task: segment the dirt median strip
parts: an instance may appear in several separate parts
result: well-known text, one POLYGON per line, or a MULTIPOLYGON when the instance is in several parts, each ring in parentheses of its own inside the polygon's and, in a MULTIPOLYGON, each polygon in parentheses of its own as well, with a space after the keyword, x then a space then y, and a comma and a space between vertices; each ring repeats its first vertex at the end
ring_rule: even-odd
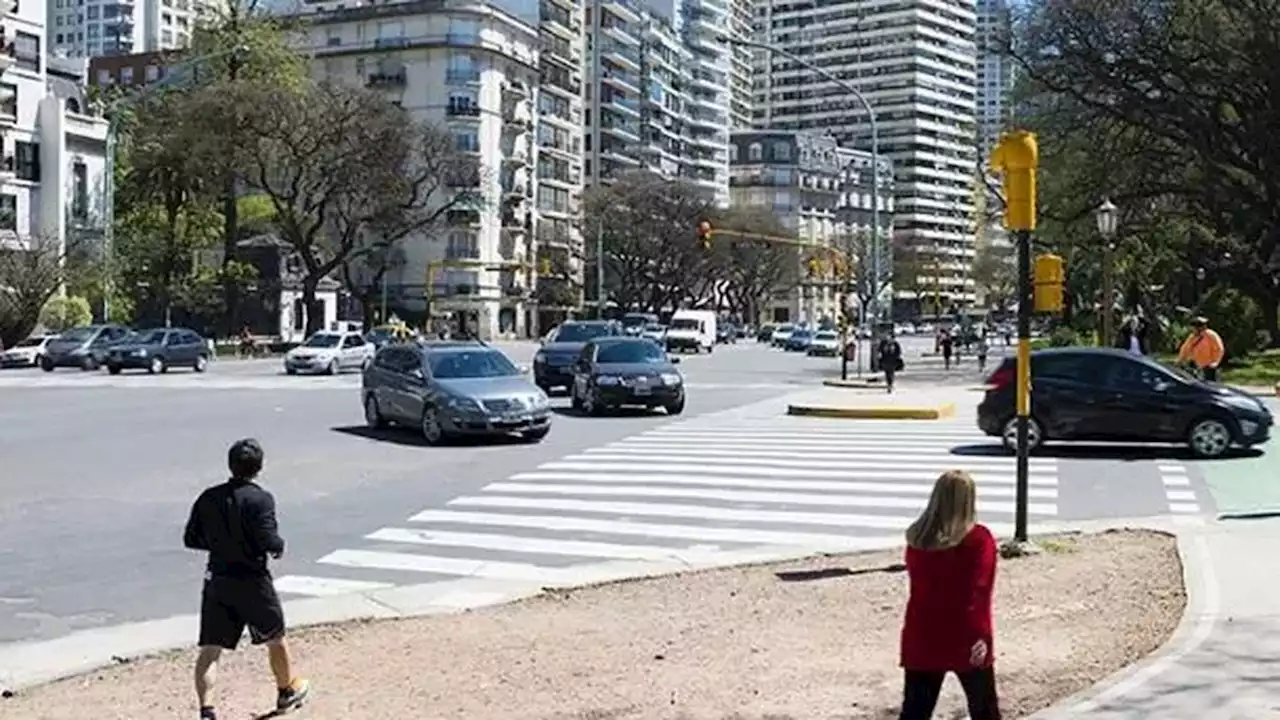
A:
MULTIPOLYGON (((744 568, 707 571, 554 593, 511 605, 455 615, 310 628, 293 634, 301 669, 313 680, 314 699, 293 718, 380 720, 392 717, 451 720, 648 720, 708 718, 887 719, 897 717, 901 681, 896 654, 907 585, 898 550, 818 558, 744 568)), ((1150 531, 1114 531, 1090 535, 1062 535, 1040 539, 1044 554, 1001 562, 996 595, 997 672, 1006 718, 1022 717, 1083 689, 1158 648, 1176 628, 1186 603, 1175 538, 1150 531)), ((152 657, 24 692, 0 703, 5 720, 144 720, 196 716, 190 683, 192 652, 152 657)), ((227 655, 218 676, 220 717, 243 719, 268 710, 275 701, 263 652, 257 648, 227 655)), ((949 678, 937 718, 965 717, 958 685, 949 678)))

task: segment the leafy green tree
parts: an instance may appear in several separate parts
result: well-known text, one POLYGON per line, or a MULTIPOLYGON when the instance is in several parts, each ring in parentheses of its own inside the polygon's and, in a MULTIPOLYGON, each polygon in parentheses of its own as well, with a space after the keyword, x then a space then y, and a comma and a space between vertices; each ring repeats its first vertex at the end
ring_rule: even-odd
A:
POLYGON ((40 314, 40 324, 54 332, 60 332, 76 327, 86 325, 92 322, 93 316, 88 300, 78 296, 55 296, 46 303, 40 314))

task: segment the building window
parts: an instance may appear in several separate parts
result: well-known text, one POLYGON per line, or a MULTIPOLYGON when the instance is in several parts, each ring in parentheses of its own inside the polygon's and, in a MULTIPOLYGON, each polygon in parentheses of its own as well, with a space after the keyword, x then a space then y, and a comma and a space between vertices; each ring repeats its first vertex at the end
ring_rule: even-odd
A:
POLYGON ((449 116, 480 116, 480 110, 478 102, 478 95, 476 91, 454 90, 449 93, 447 112, 449 116))
POLYGON ((100 8, 97 6, 89 6, 86 10, 86 14, 88 19, 98 19, 99 17, 100 8))
POLYGON ((784 141, 775 143, 774 148, 774 160, 787 161, 791 159, 790 147, 789 143, 784 141))
POLYGON ((16 84, 8 83, 0 83, 0 115, 7 117, 12 117, 16 118, 18 111, 18 88, 16 84))
POLYGON ((473 131, 465 131, 463 132, 456 132, 454 135, 456 150, 463 152, 480 152, 477 133, 473 131))
POLYGON ((125 66, 120 69, 121 83, 127 85, 133 84, 134 80, 134 68, 130 66, 125 66))
POLYGON ((68 112, 77 114, 81 112, 81 107, 77 98, 68 98, 65 103, 65 107, 68 112))
POLYGON ((147 82, 152 82, 157 80, 160 74, 158 66, 150 65, 145 68, 145 78, 147 82))
POLYGON ((0 230, 12 231, 16 231, 17 227, 17 199, 16 195, 8 194, 0 194, 0 230))
POLYGON ((14 169, 18 179, 34 182, 40 182, 39 144, 20 141, 15 142, 14 169))
POLYGON ((100 69, 97 74, 97 84, 101 86, 111 85, 113 81, 111 70, 100 69))
POLYGON ((480 73, 475 59, 472 54, 468 53, 455 52, 450 55, 445 79, 450 83, 471 82, 479 81, 480 73))
POLYGON ((89 207, 89 195, 87 165, 83 162, 78 160, 72 164, 72 202, 71 211, 73 220, 82 223, 88 221, 89 207))
POLYGON ((14 41, 14 55, 17 67, 26 70, 37 73, 41 71, 41 46, 40 37, 29 33, 17 32, 14 41))
POLYGON ((735 144, 730 144, 729 147, 730 162, 737 162, 739 159, 739 146, 735 144))
POLYGON ((458 260, 480 259, 480 254, 477 237, 473 232, 465 231, 451 231, 447 237, 446 259, 458 260))

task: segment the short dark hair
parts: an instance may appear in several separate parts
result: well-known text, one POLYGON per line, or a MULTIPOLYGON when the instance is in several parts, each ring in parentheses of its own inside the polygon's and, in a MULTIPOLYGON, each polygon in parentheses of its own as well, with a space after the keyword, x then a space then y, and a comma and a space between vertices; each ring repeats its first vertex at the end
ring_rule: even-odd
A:
POLYGON ((228 452, 228 467, 233 477, 237 479, 248 480, 255 478, 261 471, 264 458, 264 451, 257 440, 249 438, 239 440, 232 445, 228 452))

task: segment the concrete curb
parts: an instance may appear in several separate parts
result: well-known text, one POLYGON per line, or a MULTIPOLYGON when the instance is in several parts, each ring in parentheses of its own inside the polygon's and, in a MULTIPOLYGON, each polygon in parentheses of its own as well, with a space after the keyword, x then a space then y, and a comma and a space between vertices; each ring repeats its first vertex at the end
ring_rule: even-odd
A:
POLYGON ((823 379, 822 384, 827 387, 858 390, 863 389, 884 391, 885 387, 882 381, 877 378, 870 378, 862 380, 823 379))
POLYGON ((922 420, 938 420, 953 417, 956 411, 955 403, 945 403, 934 406, 894 407, 887 406, 879 407, 850 407, 798 404, 788 404, 787 415, 827 418, 831 419, 922 420))
MULTIPOLYGON (((385 589, 350 595, 286 601, 286 614, 293 629, 363 620, 408 618, 457 613, 530 599, 545 594, 584 589, 596 585, 692 572, 799 560, 821 555, 893 549, 903 546, 900 535, 852 538, 840 547, 782 547, 717 554, 706 557, 673 555, 670 561, 650 562, 619 561, 583 566, 579 582, 548 587, 534 582, 498 581, 472 578, 385 589)), ((193 646, 199 624, 197 615, 183 616, 77 632, 54 640, 0 645, 0 689, 14 692, 107 667, 193 646)), ((1176 524, 1181 518, 1161 516, 1037 524, 1034 536, 1075 532, 1092 533, 1110 530, 1139 529, 1168 532, 1177 536, 1187 582, 1188 606, 1181 625, 1164 647, 1148 658, 1123 669, 1104 682, 1031 717, 1035 720, 1058 720, 1078 715, 1077 705, 1086 704, 1156 663, 1162 655, 1186 653, 1188 628, 1203 610, 1204 594, 1196 582, 1213 582, 1205 561, 1207 553, 1187 552, 1182 541, 1187 536, 1203 538, 1193 528, 1176 524)))

